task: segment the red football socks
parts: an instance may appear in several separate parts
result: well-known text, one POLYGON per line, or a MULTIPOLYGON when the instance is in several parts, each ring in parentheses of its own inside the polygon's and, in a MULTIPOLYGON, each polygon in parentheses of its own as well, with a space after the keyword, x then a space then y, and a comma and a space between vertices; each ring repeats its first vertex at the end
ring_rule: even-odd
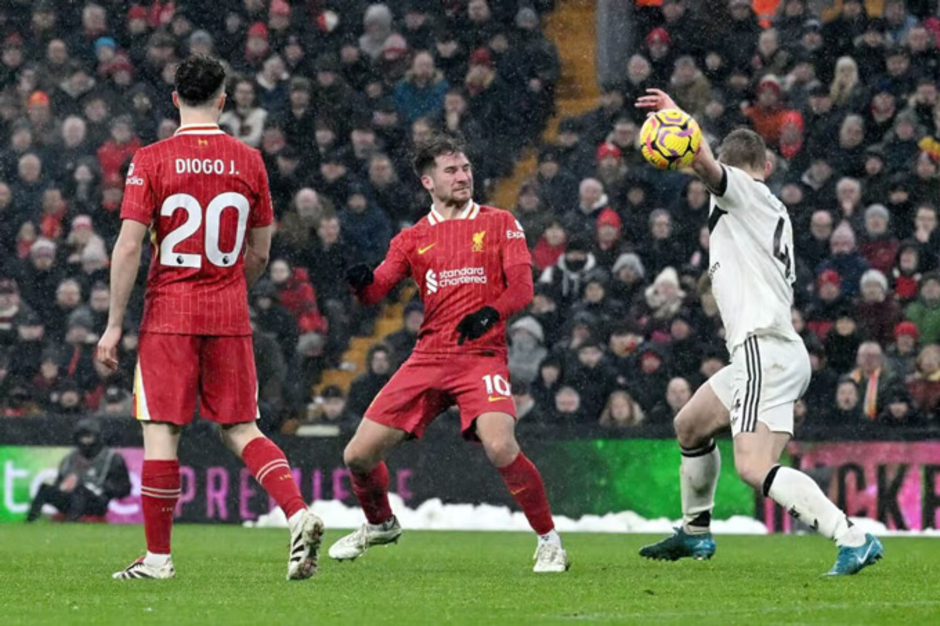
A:
POLYGON ((177 460, 144 460, 141 479, 141 501, 144 520, 147 551, 153 554, 170 555, 171 534, 175 507, 180 494, 180 479, 179 464, 177 460))
POLYGON ((355 473, 351 473, 351 479, 353 490, 369 523, 375 525, 379 525, 391 519, 392 513, 388 499, 388 492, 390 479, 388 468, 384 462, 380 462, 369 474, 360 475, 355 473))
POLYGON ((306 508, 306 504, 301 495, 299 489, 292 476, 288 462, 282 450, 272 441, 264 437, 257 437, 248 443, 242 451, 242 459, 248 469, 269 495, 280 507, 284 512, 288 519, 297 512, 306 508))
POLYGON ((523 511, 533 530, 540 535, 544 535, 555 529, 543 482, 537 469, 525 455, 521 453, 508 465, 498 469, 505 482, 510 493, 523 511))

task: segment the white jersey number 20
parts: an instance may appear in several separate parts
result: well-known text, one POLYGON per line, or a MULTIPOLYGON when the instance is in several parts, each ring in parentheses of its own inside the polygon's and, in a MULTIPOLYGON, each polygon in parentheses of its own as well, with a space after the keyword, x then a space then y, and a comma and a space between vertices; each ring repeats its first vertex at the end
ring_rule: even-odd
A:
MULTIPOLYGON (((230 267, 236 263, 239 251, 243 244, 250 207, 250 203, 244 195, 234 192, 226 192, 215 197, 205 209, 205 257, 212 264, 219 267, 230 267), (227 252, 220 250, 220 224, 222 212, 231 207, 237 211, 238 217, 236 237, 233 249, 227 252)), ((175 247, 198 231, 203 218, 203 210, 198 200, 189 194, 179 193, 168 197, 161 206, 160 215, 164 217, 170 217, 179 209, 186 210, 187 218, 184 223, 166 235, 160 245, 160 263, 165 266, 195 268, 202 268, 202 256, 198 254, 176 252, 175 247)))

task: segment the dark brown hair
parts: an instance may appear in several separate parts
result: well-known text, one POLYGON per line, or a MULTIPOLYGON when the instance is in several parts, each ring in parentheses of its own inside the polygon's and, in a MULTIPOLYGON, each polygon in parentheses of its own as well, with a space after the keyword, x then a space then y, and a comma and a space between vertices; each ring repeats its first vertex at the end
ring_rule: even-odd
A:
POLYGON ((429 169, 434 167, 438 156, 466 153, 466 147, 462 138, 454 134, 437 132, 427 141, 415 146, 412 165, 416 174, 420 177, 426 174, 429 169))
POLYGON ((757 170, 762 171, 767 160, 766 151, 766 145, 762 137, 752 130, 745 128, 737 128, 728 134, 722 142, 719 151, 719 160, 726 165, 737 167, 746 167, 757 170))

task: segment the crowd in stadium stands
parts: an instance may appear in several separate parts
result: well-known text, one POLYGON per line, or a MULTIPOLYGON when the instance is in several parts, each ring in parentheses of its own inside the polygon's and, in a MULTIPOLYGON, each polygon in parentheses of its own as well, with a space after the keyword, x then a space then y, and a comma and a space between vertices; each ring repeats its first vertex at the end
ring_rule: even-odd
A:
MULTIPOLYGON (((137 337, 135 319, 127 322, 119 372, 110 374, 92 361, 93 346, 108 317, 108 253, 116 235, 127 163, 137 148, 173 134, 178 122, 169 95, 176 61, 190 53, 214 53, 230 66, 229 100, 222 128, 261 151, 268 169, 278 226, 269 272, 250 292, 262 411, 270 429, 295 419, 352 425, 412 349, 424 314, 418 301, 405 307, 403 328, 370 349, 366 368, 347 392, 332 386, 311 397, 325 367, 339 367, 351 336, 371 334, 377 311, 357 304, 344 280, 348 265, 380 262, 394 233, 426 214, 429 200, 409 166, 409 148, 438 128, 465 135, 481 201, 529 145, 538 148, 538 174, 521 187, 514 211, 526 231, 536 274, 536 295, 529 310, 508 323, 513 394, 523 421, 561 424, 596 424, 623 433, 671 420, 699 385, 727 362, 720 319, 708 282, 708 192, 699 181, 646 166, 635 145, 643 115, 632 102, 649 87, 662 87, 698 119, 713 145, 735 126, 749 125, 763 136, 776 169, 767 184, 791 211, 796 237, 797 278, 793 322, 809 347, 814 375, 797 415, 805 425, 940 425, 940 93, 940 24, 930 4, 883 0, 883 16, 870 16, 858 0, 842 0, 840 13, 823 24, 805 0, 782 0, 774 19, 759 20, 748 0, 732 0, 702 29, 692 0, 636 3, 636 48, 619 83, 602 85, 597 108, 580 117, 563 119, 552 144, 537 142, 553 109, 560 68, 557 49, 541 32, 541 16, 553 8, 553 0, 391 0, 381 5, 355 0, 218 0, 64 3, 43 1, 5 3, 0 14, 0 409, 6 417, 50 413, 129 413, 137 337)), ((132 306, 139 316, 141 289, 132 306)))

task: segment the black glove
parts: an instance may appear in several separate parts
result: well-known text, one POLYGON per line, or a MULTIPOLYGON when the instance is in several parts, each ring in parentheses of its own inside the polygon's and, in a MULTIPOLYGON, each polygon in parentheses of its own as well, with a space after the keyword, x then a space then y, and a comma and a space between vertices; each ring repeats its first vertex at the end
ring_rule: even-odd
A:
POLYGON ((475 312, 464 317, 458 324, 456 328, 458 335, 458 345, 462 345, 466 339, 475 340, 483 336, 500 318, 498 311, 492 307, 488 306, 484 306, 475 312))
POLYGON ((367 264, 357 264, 347 269, 346 276, 347 282, 352 286, 354 290, 358 291, 372 284, 374 280, 373 270, 367 264))

